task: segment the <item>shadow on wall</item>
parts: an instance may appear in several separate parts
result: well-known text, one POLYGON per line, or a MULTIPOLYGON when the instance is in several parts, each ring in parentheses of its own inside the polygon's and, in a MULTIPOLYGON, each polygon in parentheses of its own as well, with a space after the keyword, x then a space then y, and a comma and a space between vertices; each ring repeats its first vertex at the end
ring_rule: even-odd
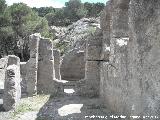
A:
POLYGON ((85 75, 85 52, 81 50, 77 49, 74 49, 71 51, 63 57, 60 68, 61 75, 62 79, 67 80, 73 81, 77 80, 84 79, 85 75))

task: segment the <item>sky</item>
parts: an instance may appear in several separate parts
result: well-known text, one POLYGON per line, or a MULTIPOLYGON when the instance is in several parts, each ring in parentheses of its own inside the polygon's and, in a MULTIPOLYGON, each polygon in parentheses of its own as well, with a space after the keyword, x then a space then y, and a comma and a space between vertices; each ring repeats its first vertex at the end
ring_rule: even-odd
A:
MULTIPOLYGON (((64 6, 65 2, 67 2, 70 0, 6 0, 6 1, 8 5, 12 5, 13 3, 17 3, 22 2, 26 4, 31 7, 38 7, 36 8, 43 7, 50 7, 51 6, 55 8, 60 8, 64 6)), ((85 2, 96 3, 97 2, 106 3, 107 0, 81 0, 83 4, 85 2)))

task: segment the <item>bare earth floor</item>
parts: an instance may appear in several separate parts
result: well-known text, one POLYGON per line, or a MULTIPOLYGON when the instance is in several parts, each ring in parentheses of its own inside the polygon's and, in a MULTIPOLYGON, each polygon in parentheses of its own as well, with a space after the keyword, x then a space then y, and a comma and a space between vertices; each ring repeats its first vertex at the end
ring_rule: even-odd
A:
POLYGON ((24 98, 21 101, 22 104, 26 103, 25 104, 22 108, 18 108, 19 110, 9 112, 5 112, 1 111, 0 114, 0 120, 104 120, 113 120, 111 112, 105 107, 101 104, 102 102, 97 98, 86 98, 74 95, 72 95, 73 90, 69 90, 71 91, 68 91, 69 96, 67 94, 63 96, 51 97, 47 99, 46 98, 46 97, 34 98, 37 100, 33 100, 33 98, 24 98), (30 104, 27 106, 32 107, 28 109, 25 108, 25 107, 28 102, 30 104), (38 107, 33 109, 32 108, 33 106, 34 108, 37 104, 38 107), (44 102, 43 104, 40 102, 44 102))

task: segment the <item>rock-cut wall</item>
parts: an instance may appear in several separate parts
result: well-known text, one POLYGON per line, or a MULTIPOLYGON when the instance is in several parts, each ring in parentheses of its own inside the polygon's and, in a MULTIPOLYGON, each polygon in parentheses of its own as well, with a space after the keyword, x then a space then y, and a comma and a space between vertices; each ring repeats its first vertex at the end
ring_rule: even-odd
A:
POLYGON ((138 115, 142 116, 149 115, 156 116, 160 115, 160 107, 159 103, 160 99, 160 80, 159 82, 160 74, 160 44, 160 40, 159 34, 160 35, 159 29, 160 29, 159 23, 160 19, 159 12, 160 14, 160 1, 156 0, 110 0, 107 4, 105 9, 101 17, 101 26, 103 33, 103 50, 101 55, 103 59, 108 59, 108 62, 101 63, 100 72, 100 94, 106 105, 114 112, 129 116, 132 115, 138 115))

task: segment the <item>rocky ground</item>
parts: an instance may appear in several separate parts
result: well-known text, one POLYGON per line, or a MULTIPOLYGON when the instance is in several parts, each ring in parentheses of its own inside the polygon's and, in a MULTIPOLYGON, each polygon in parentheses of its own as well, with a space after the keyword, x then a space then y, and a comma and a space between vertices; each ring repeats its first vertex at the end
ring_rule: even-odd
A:
POLYGON ((86 98, 78 96, 77 97, 75 93, 74 95, 74 89, 65 89, 66 94, 62 96, 53 97, 51 96, 39 96, 31 98, 25 98, 21 99, 20 103, 16 110, 15 111, 5 112, 3 111, 2 106, 0 106, 1 108, 0 116, 0 120, 92 120, 90 119, 97 120, 107 119, 110 120, 114 118, 109 117, 112 115, 110 111, 105 107, 102 105, 100 99, 96 98, 86 98))

